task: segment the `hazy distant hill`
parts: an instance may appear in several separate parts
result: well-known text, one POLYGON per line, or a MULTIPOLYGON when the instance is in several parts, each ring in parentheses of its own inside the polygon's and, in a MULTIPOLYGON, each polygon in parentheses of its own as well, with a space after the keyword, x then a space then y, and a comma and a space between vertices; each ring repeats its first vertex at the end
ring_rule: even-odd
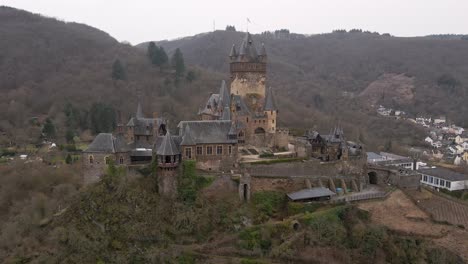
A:
MULTIPOLYGON (((424 37, 406 38, 393 37, 367 33, 333 33, 293 39, 278 39, 258 34, 253 39, 259 44, 265 42, 270 60, 269 76, 270 83, 278 92, 292 97, 325 112, 332 110, 344 91, 346 95, 357 95, 385 74, 403 74, 414 79, 414 98, 410 100, 392 100, 384 96, 378 103, 403 108, 411 113, 447 114, 450 119, 468 126, 468 116, 459 114, 468 112, 468 62, 468 41, 457 38, 424 37)), ((216 31, 170 41, 161 41, 160 44, 169 50, 180 46, 189 62, 212 70, 228 73, 228 53, 232 44, 239 45, 244 33, 240 32, 216 31)), ((138 47, 145 47, 146 43, 142 43, 138 47)))

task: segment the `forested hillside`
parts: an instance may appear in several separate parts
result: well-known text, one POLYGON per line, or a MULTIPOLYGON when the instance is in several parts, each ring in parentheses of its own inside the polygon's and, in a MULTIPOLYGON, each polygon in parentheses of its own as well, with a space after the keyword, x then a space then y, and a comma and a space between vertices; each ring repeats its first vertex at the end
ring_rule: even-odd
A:
MULTIPOLYGON (((468 127, 468 117, 462 113, 468 112, 468 65, 465 60, 468 56, 468 41, 460 38, 447 39, 428 37, 402 38, 355 30, 351 32, 338 31, 328 34, 305 36, 296 35, 290 38, 276 38, 271 34, 254 35, 254 40, 258 44, 265 43, 270 62, 268 70, 269 83, 280 96, 279 100, 283 105, 283 124, 297 126, 316 126, 329 129, 331 119, 343 123, 349 134, 355 138, 361 134, 370 139, 366 143, 373 145, 379 144, 372 139, 375 133, 380 138, 391 138, 398 140, 414 141, 399 131, 392 129, 383 131, 385 126, 392 127, 398 126, 392 122, 378 123, 383 121, 374 118, 370 105, 374 103, 403 110, 412 115, 447 115, 450 121, 468 127), (376 80, 382 84, 375 90, 372 85, 365 93, 361 93, 376 80), (359 127, 365 132, 358 132, 359 127), (390 76, 401 76, 396 79, 390 76), (411 80, 410 87, 407 80, 411 80)), ((227 78, 229 57, 228 52, 233 43, 239 46, 245 32, 217 31, 170 41, 160 41, 160 45, 169 50, 179 47, 183 50, 187 61, 214 71, 223 72, 227 78)), ((138 46, 143 48, 147 45, 143 43, 138 46)))
MULTIPOLYGON (((166 51, 169 59, 179 47, 187 65, 184 76, 176 77, 169 61, 162 67, 153 64, 147 55, 147 45, 132 46, 118 42, 106 33, 86 25, 64 22, 7 7, 0 7, 0 31, 2 40, 0 47, 0 145, 19 145, 40 142, 46 118, 55 126, 54 140, 63 141, 76 135, 86 141, 95 133, 111 130, 119 118, 123 123, 135 111, 138 91, 142 96, 142 102, 147 115, 154 113, 168 117, 173 128, 180 119, 196 118, 196 112, 211 92, 217 92, 221 79, 228 79, 228 52, 233 43, 239 44, 245 33, 229 31, 218 31, 171 41, 158 42, 166 51), (125 78, 114 78, 113 68, 116 64, 125 78), (114 120, 103 128, 98 125, 110 119, 114 120)), ((402 38, 359 32, 350 33, 337 32, 307 37, 296 34, 293 39, 275 38, 270 35, 255 35, 253 41, 265 43, 269 57, 269 85, 273 87, 281 110, 279 124, 290 128, 298 135, 307 127, 327 133, 335 124, 343 126, 348 139, 361 141, 371 148, 382 148, 396 142, 405 145, 419 143, 423 134, 416 128, 411 128, 404 122, 380 119, 369 106, 371 102, 397 107, 412 113, 445 114, 458 124, 467 125, 466 111, 468 65, 464 61, 468 54, 468 42, 460 39, 402 38), (413 96, 410 100, 399 100, 391 91, 401 78, 403 85, 411 84, 413 96), (384 76, 401 76, 387 88, 384 76), (371 84, 378 80, 377 90, 371 84), (362 93, 369 86, 368 92, 362 93)))
POLYGON ((145 51, 118 42, 106 33, 86 25, 64 22, 8 7, 0 7, 0 145, 19 145, 39 142, 41 135, 41 129, 45 119, 49 117, 56 129, 54 140, 63 141, 66 133, 72 133, 78 137, 83 131, 104 132, 95 124, 104 122, 106 118, 117 119, 120 115, 123 122, 136 111, 137 99, 137 90, 141 94, 144 111, 148 116, 156 112, 160 115, 166 115, 175 125, 178 119, 194 117, 198 108, 194 103, 201 100, 213 89, 218 89, 221 80, 216 75, 197 68, 188 67, 184 74, 191 73, 188 80, 184 76, 176 78, 170 66, 158 67, 152 64, 145 51), (113 74, 113 67, 117 60, 124 78, 116 78, 113 74), (100 116, 102 120, 92 120, 91 116, 100 116), (185 96, 190 91, 191 97, 185 96))
MULTIPOLYGON (((403 38, 358 31, 349 32, 338 31, 328 34, 298 37, 288 39, 276 38, 269 34, 255 35, 254 40, 259 45, 264 42, 269 56, 269 84, 281 93, 310 104, 320 110, 328 111, 336 106, 332 104, 346 92, 350 95, 358 95, 371 83, 385 74, 404 74, 415 79, 415 99, 399 105, 391 98, 384 98, 380 101, 390 106, 400 106, 415 114, 422 113, 447 114, 451 119, 468 125, 468 118, 457 115, 463 110, 467 111, 468 85, 468 65, 465 60, 468 56, 468 41, 461 39, 439 39, 428 37, 403 38)), ((245 32, 217 31, 212 33, 201 34, 172 41, 162 41, 158 43, 169 50, 179 47, 183 50, 188 62, 225 73, 228 72, 228 53, 232 44, 239 46, 245 32)))

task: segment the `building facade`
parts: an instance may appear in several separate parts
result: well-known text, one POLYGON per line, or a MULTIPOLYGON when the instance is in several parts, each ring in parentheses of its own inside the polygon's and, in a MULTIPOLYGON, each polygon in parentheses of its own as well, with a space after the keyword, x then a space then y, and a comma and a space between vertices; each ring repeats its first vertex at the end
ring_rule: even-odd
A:
POLYGON ((422 169, 418 171, 421 176, 421 184, 434 188, 439 188, 446 189, 450 191, 464 190, 468 188, 468 175, 452 171, 447 169, 441 168, 429 168, 427 169, 422 169))

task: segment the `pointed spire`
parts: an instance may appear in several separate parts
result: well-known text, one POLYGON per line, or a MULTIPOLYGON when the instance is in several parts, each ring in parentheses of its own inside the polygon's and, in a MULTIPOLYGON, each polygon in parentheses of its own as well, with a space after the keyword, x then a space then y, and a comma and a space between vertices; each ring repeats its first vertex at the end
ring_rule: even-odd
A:
POLYGON ((272 88, 268 88, 268 89, 265 101, 264 110, 267 111, 276 111, 277 109, 276 103, 275 99, 273 95, 272 88))
POLYGON ((178 155, 181 153, 180 152, 175 143, 173 140, 172 135, 171 137, 170 133, 168 129, 167 132, 162 141, 161 144, 157 150, 156 154, 162 156, 171 156, 178 155))
POLYGON ((263 42, 261 47, 259 56, 267 57, 265 56, 267 56, 265 46, 263 42))
POLYGON ((185 127, 185 129, 184 133, 182 137, 181 145, 196 145, 190 130, 189 124, 188 123, 185 127))
POLYGON ((228 106, 225 106, 222 114, 221 120, 231 120, 230 110, 228 106))
POLYGON ((253 42, 251 35, 249 32, 246 32, 246 34, 244 38, 245 43, 248 44, 252 44, 253 42))
POLYGON ((226 83, 223 79, 222 82, 219 94, 220 106, 222 107, 230 105, 230 96, 227 88, 226 83))
POLYGON ((231 50, 230 55, 228 55, 232 58, 237 57, 237 53, 236 51, 235 44, 233 44, 231 50))
POLYGON ((245 41, 243 41, 240 46, 239 55, 244 56, 245 56, 247 52, 246 51, 246 45, 247 45, 245 41))

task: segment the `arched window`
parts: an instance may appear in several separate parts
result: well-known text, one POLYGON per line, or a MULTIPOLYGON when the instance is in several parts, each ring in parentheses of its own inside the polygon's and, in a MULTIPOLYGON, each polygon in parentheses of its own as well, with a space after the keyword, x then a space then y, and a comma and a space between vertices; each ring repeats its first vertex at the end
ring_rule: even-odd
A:
POLYGON ((105 156, 104 159, 106 165, 108 165, 110 161, 109 157, 107 156, 105 156))
POLYGON ((92 164, 94 163, 94 159, 93 155, 89 155, 89 163, 92 164))
POLYGON ((124 164, 124 157, 122 156, 120 156, 119 160, 119 164, 124 164))
POLYGON ((255 129, 254 133, 257 134, 264 134, 265 132, 265 130, 263 128, 259 127, 256 129, 255 129))

